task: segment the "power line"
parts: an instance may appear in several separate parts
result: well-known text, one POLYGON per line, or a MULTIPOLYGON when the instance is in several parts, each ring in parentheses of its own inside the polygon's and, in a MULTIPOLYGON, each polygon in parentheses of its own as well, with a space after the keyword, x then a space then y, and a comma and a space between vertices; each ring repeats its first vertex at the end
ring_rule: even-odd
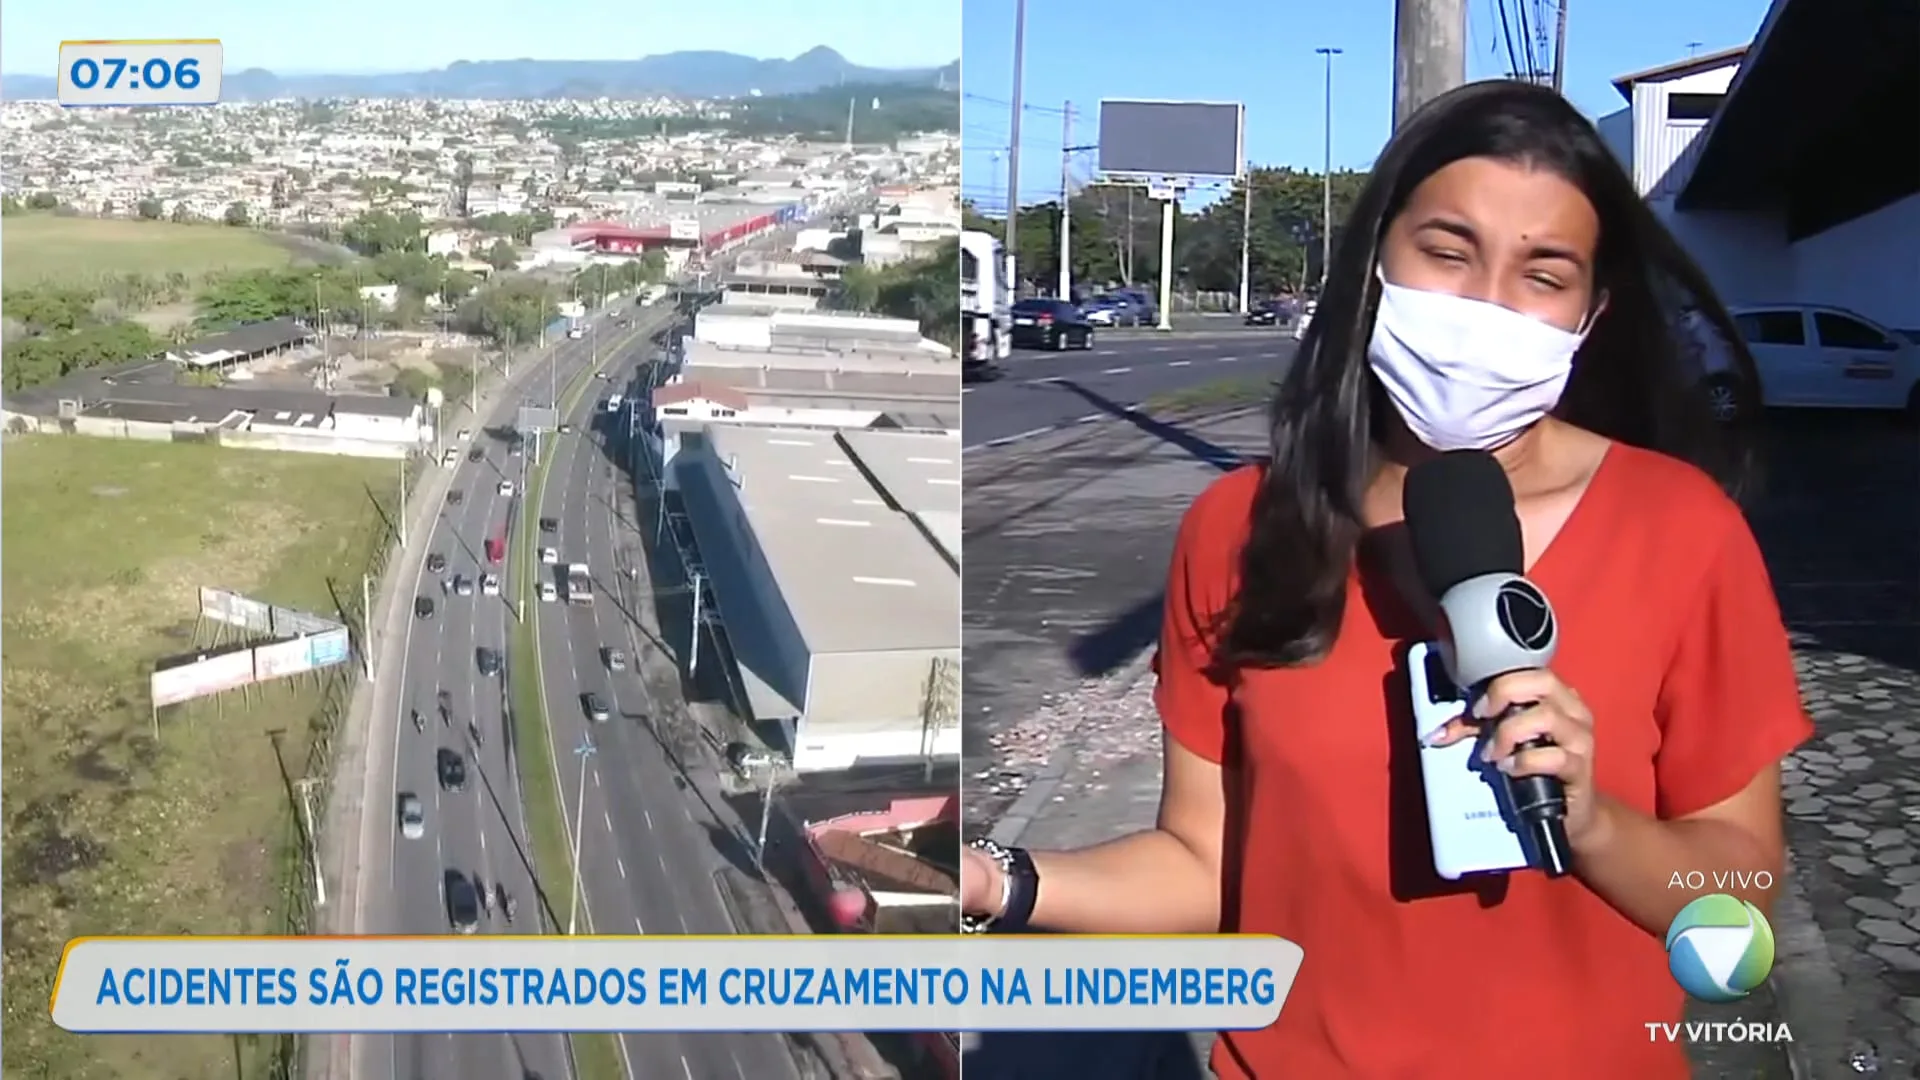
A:
MULTIPOLYGON (((993 105, 1010 110, 1014 106, 1009 102, 1004 100, 971 93, 963 93, 963 100, 982 104, 993 105)), ((1060 108, 1029 104, 1023 104, 1022 109, 1024 113, 1059 117, 1064 116, 1064 110, 1060 108)))

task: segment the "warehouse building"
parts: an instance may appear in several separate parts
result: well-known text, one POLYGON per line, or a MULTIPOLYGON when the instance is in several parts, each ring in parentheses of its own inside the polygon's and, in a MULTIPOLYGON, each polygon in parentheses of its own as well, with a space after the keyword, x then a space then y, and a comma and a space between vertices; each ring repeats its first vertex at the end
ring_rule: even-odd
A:
POLYGON ((958 437, 878 430, 855 432, 714 424, 685 435, 669 468, 702 568, 752 721, 783 727, 796 771, 835 770, 891 762, 954 759, 959 751, 959 546, 961 454, 958 437))

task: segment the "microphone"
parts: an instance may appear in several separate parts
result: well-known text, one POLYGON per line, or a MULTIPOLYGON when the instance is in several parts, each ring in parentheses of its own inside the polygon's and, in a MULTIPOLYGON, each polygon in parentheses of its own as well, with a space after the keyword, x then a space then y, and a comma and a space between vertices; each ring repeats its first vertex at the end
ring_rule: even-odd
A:
MULTIPOLYGON (((1499 463, 1485 451, 1450 451, 1411 468, 1404 479, 1403 512, 1413 557, 1424 587, 1436 598, 1444 618, 1438 650, 1449 678, 1471 700, 1478 700, 1490 680, 1511 672, 1548 667, 1557 650, 1557 624, 1552 608, 1541 590, 1523 576, 1524 545, 1512 487, 1499 463)), ((1538 775, 1506 778, 1509 797, 1549 878, 1564 876, 1571 868, 1572 855, 1565 828, 1566 798, 1559 778, 1538 775)), ((1551 741, 1541 737, 1521 744, 1521 750, 1550 746, 1551 741)), ((1517 704, 1493 722, 1526 708, 1517 704)))

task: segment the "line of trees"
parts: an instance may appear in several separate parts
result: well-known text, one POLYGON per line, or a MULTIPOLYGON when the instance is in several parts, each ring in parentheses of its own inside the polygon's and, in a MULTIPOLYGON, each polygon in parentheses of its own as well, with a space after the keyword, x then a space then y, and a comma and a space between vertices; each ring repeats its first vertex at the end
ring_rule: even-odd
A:
POLYGON ((959 251, 957 239, 942 242, 931 255, 883 267, 869 267, 857 264, 844 268, 838 301, 843 308, 916 321, 924 335, 956 349, 959 345, 959 251))
POLYGON ((960 130, 960 96, 957 90, 907 84, 845 84, 797 94, 735 99, 724 103, 725 118, 708 115, 663 117, 609 118, 574 116, 545 118, 536 125, 564 147, 593 139, 625 139, 718 130, 749 137, 796 137, 841 140, 847 135, 850 102, 855 143, 891 143, 906 135, 923 132, 960 130))
MULTIPOLYGON (((1283 167, 1253 169, 1249 269, 1253 297, 1309 288, 1319 279, 1325 191, 1323 174, 1283 167)), ((1073 194, 1070 238, 1073 276, 1076 282, 1158 283, 1159 271, 1161 208, 1141 187, 1095 186, 1073 194)), ((1244 189, 1237 189, 1199 211, 1177 215, 1173 266, 1178 284, 1185 290, 1235 292, 1239 289, 1244 189)), ((1060 212, 1057 201, 1023 207, 1017 219, 1019 277, 1049 292, 1058 281, 1060 212)), ((1331 177, 1334 243, 1368 173, 1336 170, 1331 177)), ((966 208, 967 228, 1004 233, 1005 221, 985 218, 971 204, 966 208)))

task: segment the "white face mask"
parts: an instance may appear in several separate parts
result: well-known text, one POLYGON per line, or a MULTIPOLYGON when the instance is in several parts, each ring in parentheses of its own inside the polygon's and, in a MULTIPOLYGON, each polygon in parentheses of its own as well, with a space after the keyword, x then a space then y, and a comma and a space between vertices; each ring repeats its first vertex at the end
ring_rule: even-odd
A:
POLYGON ((1368 350, 1370 364, 1410 431, 1434 450, 1491 450, 1510 441, 1557 407, 1569 377, 1573 358, 1584 340, 1586 330, 1571 333, 1494 303, 1393 285, 1381 278, 1382 294, 1368 350))

